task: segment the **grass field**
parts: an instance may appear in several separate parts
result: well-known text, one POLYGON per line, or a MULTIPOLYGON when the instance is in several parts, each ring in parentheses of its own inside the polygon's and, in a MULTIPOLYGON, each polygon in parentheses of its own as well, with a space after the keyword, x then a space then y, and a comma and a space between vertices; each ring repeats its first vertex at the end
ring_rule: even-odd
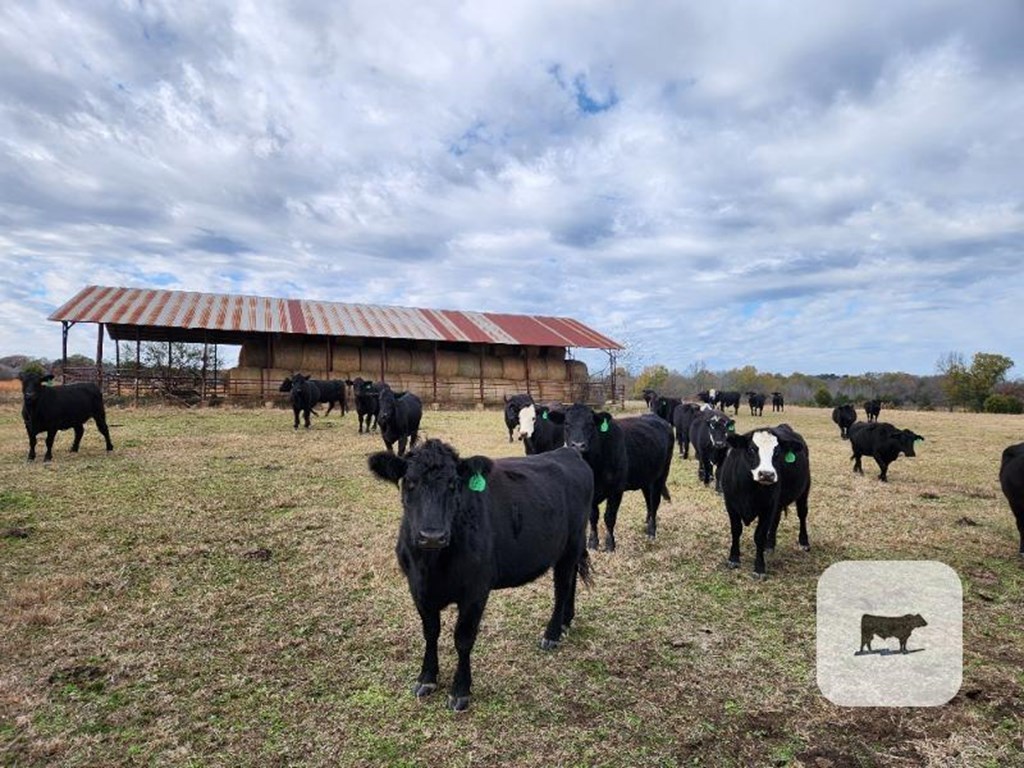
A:
MULTIPOLYGON (((720 498, 697 484, 695 462, 675 458, 655 544, 644 540, 642 497, 629 492, 619 517, 617 553, 595 553, 595 585, 579 595, 577 621, 566 641, 552 654, 536 649, 551 603, 550 579, 492 594, 474 654, 473 704, 458 716, 443 707, 455 662, 452 608, 443 615, 440 693, 420 703, 410 694, 422 653, 419 621, 392 552, 400 511, 396 489, 370 477, 364 457, 382 447, 380 438, 356 435, 356 417, 318 419, 310 432, 293 432, 290 411, 110 409, 115 452, 109 456, 90 422, 79 455, 69 454, 70 432, 59 436, 52 465, 25 463, 26 441, 17 406, 4 405, 0 415, 0 766, 588 765, 1024 766, 1024 568, 1017 555, 1017 532, 996 478, 1001 448, 1024 439, 1024 417, 888 411, 882 417, 927 436, 916 459, 899 459, 882 485, 869 459, 864 478, 851 473, 848 449, 824 410, 790 408, 784 416, 809 442, 813 482, 809 521, 812 552, 797 548, 795 515, 783 520, 766 582, 751 580, 753 545, 749 529, 743 537, 743 569, 727 571, 728 523, 720 498), (846 559, 936 559, 958 570, 964 585, 964 682, 959 694, 947 706, 925 709, 837 708, 820 696, 815 679, 815 590, 818 577, 831 563, 846 559)), ((423 431, 454 443, 463 454, 513 455, 498 412, 427 412, 423 431)), ((775 421, 740 413, 739 429, 775 421)))

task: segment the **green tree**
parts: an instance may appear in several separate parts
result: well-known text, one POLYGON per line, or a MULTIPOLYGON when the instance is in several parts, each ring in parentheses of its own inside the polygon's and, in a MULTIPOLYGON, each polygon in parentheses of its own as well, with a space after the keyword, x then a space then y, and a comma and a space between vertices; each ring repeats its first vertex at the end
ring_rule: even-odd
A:
POLYGON ((659 364, 645 367, 637 377, 633 385, 633 397, 637 398, 641 397, 643 389, 652 389, 657 390, 662 387, 669 376, 669 371, 666 366, 659 364))
POLYGON ((942 377, 941 388, 947 399, 949 410, 952 411, 956 406, 966 407, 970 398, 969 374, 963 354, 956 351, 950 351, 941 357, 937 364, 937 369, 942 377))
POLYGON ((969 372, 970 376, 970 404, 973 410, 980 411, 984 409, 985 400, 992 394, 995 387, 1005 379, 1006 373, 1014 366, 1014 361, 1003 355, 981 352, 974 354, 969 372))
POLYGON ((820 407, 828 407, 832 405, 832 395, 826 387, 822 386, 815 392, 814 399, 815 403, 820 407))

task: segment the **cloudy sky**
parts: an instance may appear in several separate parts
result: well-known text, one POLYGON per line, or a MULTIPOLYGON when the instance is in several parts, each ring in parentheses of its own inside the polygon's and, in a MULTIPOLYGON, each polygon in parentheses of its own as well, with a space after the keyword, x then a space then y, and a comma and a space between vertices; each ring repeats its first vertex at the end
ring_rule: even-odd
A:
MULTIPOLYGON (((1024 202, 1024 5, 1018 0, 967 2, 628 2, 593 0, 498 2, 149 2, 21 2, 0 3, 0 352, 59 356, 60 328, 44 318, 86 284, 156 287, 417 306, 573 316, 630 345, 633 366, 659 362, 681 369, 700 359, 714 369, 748 364, 779 372, 934 371, 937 358, 949 350, 1008 353, 1024 371, 1024 202)), ((95 332, 74 329, 71 349, 94 354, 95 332)))

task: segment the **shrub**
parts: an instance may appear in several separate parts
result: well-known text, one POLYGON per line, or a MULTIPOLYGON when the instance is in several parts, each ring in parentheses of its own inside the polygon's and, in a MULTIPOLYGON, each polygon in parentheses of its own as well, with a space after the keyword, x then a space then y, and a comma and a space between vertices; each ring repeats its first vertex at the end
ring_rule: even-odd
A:
POLYGON ((832 397, 827 388, 821 386, 815 393, 814 400, 818 407, 828 407, 832 405, 832 397))
POLYGON ((990 413, 1021 414, 1024 410, 1024 403, 1019 399, 1011 395, 997 394, 992 394, 985 399, 983 406, 984 411, 990 413))

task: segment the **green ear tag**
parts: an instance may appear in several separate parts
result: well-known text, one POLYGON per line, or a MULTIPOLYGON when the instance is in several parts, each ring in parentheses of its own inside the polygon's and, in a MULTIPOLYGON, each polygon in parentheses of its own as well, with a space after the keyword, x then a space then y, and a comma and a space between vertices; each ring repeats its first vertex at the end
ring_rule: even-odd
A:
POLYGON ((924 440, 924 438, 918 437, 914 439, 914 442, 920 442, 924 440))
POLYGON ((486 480, 483 475, 478 472, 472 475, 469 480, 468 485, 469 489, 474 492, 483 492, 486 488, 486 480))
POLYGON ((784 457, 784 461, 790 464, 795 463, 796 459, 796 454, 792 451, 788 451, 784 457))
POLYGON ((548 420, 548 411, 543 411, 542 414, 542 419, 544 420, 548 420))
POLYGON ((609 430, 609 423, 607 419, 604 419, 599 429, 600 433, 607 433, 609 430))
POLYGON ((730 422, 727 426, 727 431, 732 432, 736 431, 735 430, 735 424, 730 422))

